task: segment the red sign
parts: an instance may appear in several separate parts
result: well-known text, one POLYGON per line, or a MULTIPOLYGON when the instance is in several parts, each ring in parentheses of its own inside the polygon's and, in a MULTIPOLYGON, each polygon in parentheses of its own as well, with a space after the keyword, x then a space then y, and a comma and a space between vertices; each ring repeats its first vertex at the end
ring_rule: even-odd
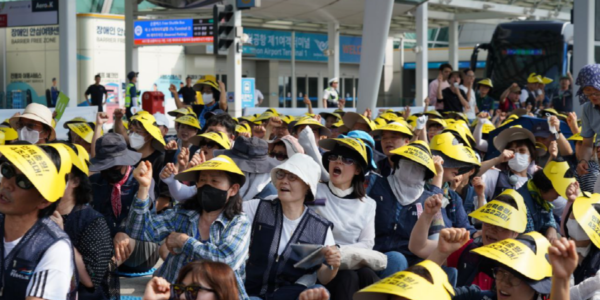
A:
POLYGON ((5 27, 7 27, 7 15, 5 14, 0 14, 0 28, 5 27))
POLYGON ((213 43, 213 39, 212 35, 207 37, 195 37, 179 38, 175 38, 155 39, 157 38, 149 39, 135 39, 134 44, 137 45, 144 45, 167 44, 175 44, 198 43, 213 43))

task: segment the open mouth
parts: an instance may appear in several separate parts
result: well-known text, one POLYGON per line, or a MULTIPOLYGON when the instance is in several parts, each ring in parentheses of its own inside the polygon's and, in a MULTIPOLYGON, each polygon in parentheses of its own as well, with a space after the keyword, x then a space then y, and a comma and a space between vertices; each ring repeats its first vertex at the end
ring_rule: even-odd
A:
POLYGON ((341 168, 337 167, 334 167, 333 171, 333 175, 337 176, 341 175, 342 171, 341 168))
POLYGON ((287 187, 283 187, 278 190, 281 192, 290 192, 290 189, 287 187))
POLYGON ((0 203, 4 203, 7 204, 11 202, 4 194, 0 194, 0 203))
POLYGON ((486 237, 487 241, 491 244, 492 243, 498 242, 498 239, 495 238, 488 235, 486 235, 486 237))
POLYGON ((512 295, 502 290, 498 290, 498 294, 503 298, 505 297, 509 297, 512 295))

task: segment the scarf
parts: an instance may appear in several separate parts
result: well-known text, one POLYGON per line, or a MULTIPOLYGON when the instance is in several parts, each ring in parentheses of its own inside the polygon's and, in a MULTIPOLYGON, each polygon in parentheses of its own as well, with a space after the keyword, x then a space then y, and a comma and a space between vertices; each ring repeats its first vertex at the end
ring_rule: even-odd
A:
POLYGON ((328 185, 333 194, 340 198, 343 198, 353 193, 354 189, 353 185, 349 188, 345 190, 335 187, 331 181, 330 182, 329 180, 328 185))
POLYGON ((550 211, 554 208, 553 204, 545 200, 541 197, 541 193, 539 190, 535 185, 532 180, 528 180, 527 187, 531 195, 535 202, 539 205, 546 211, 550 211))
POLYGON ((407 206, 415 202, 423 194, 424 188, 424 177, 426 171, 424 167, 417 163, 407 159, 401 159, 398 163, 398 167, 391 176, 386 177, 393 193, 399 203, 403 206, 407 206))
POLYGON ((120 214, 122 209, 121 196, 121 186, 128 180, 131 169, 131 166, 128 166, 125 174, 121 180, 113 185, 113 189, 111 193, 111 204, 113 211, 114 214, 117 218, 120 214))

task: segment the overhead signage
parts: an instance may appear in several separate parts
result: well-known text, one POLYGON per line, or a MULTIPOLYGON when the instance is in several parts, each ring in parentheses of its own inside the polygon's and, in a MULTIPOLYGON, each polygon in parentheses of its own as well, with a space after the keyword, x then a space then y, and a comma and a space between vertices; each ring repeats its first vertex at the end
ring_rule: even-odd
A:
POLYGON ((212 19, 170 19, 166 20, 146 20, 134 22, 134 45, 163 45, 178 44, 201 43, 213 43, 213 28, 212 19))
MULTIPOLYGON (((243 46, 243 52, 246 56, 264 59, 291 60, 291 31, 268 30, 244 28, 244 33, 250 37, 248 44, 243 46)), ((301 61, 313 61, 324 62, 328 60, 328 56, 325 54, 329 47, 328 42, 328 35, 322 34, 295 32, 295 44, 296 60, 301 61)), ((340 36, 340 50, 339 54, 341 63, 360 63, 360 57, 362 42, 362 38, 355 36, 340 36)))
POLYGON ((58 0, 31 0, 29 1, 0 1, 0 28, 47 25, 54 25, 58 24, 58 0))

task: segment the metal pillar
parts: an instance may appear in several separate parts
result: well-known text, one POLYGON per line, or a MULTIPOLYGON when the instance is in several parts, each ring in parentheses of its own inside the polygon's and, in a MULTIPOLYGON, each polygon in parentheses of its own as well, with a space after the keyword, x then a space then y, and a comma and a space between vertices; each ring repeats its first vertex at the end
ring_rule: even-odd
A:
MULTIPOLYGON (((7 71, 6 73, 7 68, 6 63, 7 65, 6 54, 7 49, 6 42, 6 33, 8 29, 4 28, 0 30, 0 51, 2 54, 1 59, 2 59, 1 63, 0 74, 1 79, 0 81, 2 84, 2 89, 0 92, 4 92, 4 103, 7 103, 7 99, 8 95, 7 90, 7 83, 8 81, 6 77, 7 75, 7 71)), ((6 108, 4 107, 0 107, 1 108, 6 108)))
POLYGON ((69 107, 76 107, 78 103, 77 99, 79 98, 77 91, 78 76, 77 73, 77 54, 76 50, 77 46, 77 40, 76 7, 75 2, 67 0, 61 0, 59 3, 59 54, 60 67, 59 76, 59 85, 62 92, 70 98, 69 107))
POLYGON ((358 97, 362 100, 357 103, 357 111, 362 112, 368 108, 375 112, 385 53, 385 50, 390 26, 394 0, 381 0, 377 1, 365 1, 362 40, 359 74, 360 81, 358 89, 359 93, 358 97))
POLYGON ((428 28, 428 2, 424 2, 416 8, 416 38, 417 40, 416 45, 417 49, 416 66, 416 93, 415 106, 422 106, 424 100, 428 93, 428 38, 427 34, 428 28))
POLYGON ((404 85, 403 76, 405 57, 404 50, 404 37, 403 35, 400 39, 399 52, 400 50, 400 60, 399 64, 400 68, 399 72, 398 81, 399 82, 396 96, 400 101, 400 105, 403 105, 402 101, 403 97, 403 89, 404 85))
MULTIPOLYGON (((235 117, 242 117, 242 85, 241 81, 242 75, 242 46, 240 38, 243 34, 241 32, 235 35, 234 41, 228 50, 226 68, 228 77, 227 90, 230 93, 234 93, 234 103, 228 103, 229 114, 235 117)), ((242 12, 236 9, 236 0, 228 0, 226 4, 231 4, 235 8, 235 12, 233 16, 233 24, 237 30, 242 28, 242 12)))
MULTIPOLYGON (((328 25, 328 48, 329 52, 328 61, 328 76, 329 80, 333 78, 339 78, 339 68, 340 60, 339 62, 340 55, 339 32, 339 23, 335 22, 330 22, 328 25)), ((323 108, 323 103, 322 99, 319 99, 318 104, 318 108, 323 108)), ((344 96, 339 97, 344 99, 344 96)))
POLYGON ((393 98, 393 93, 394 87, 393 83, 394 71, 394 38, 391 36, 387 38, 387 42, 385 48, 385 56, 380 91, 380 95, 383 95, 383 101, 381 106, 390 106, 390 102, 393 98))
POLYGON ((452 21, 449 25, 449 62, 455 70, 459 70, 459 53, 458 55, 459 47, 459 21, 452 21))
POLYGON ((292 79, 291 86, 291 107, 296 109, 297 105, 297 90, 296 69, 296 65, 295 67, 296 59, 296 54, 295 50, 296 46, 295 39, 295 31, 292 31, 291 34, 291 81, 292 79))
MULTIPOLYGON (((574 11, 573 15, 574 25, 573 34, 574 32, 573 57, 573 77, 576 79, 581 68, 590 63, 594 63, 594 27, 595 21, 594 17, 595 7, 595 1, 574 1, 574 11)), ((578 97, 574 97, 573 102, 573 111, 577 113, 580 116, 582 112, 578 97)), ((573 81, 573 96, 579 88, 573 81)))
POLYGON ((138 72, 138 49, 134 45, 134 21, 136 17, 134 17, 135 12, 137 12, 137 1, 125 1, 125 67, 125 81, 127 74, 131 71, 138 72))

